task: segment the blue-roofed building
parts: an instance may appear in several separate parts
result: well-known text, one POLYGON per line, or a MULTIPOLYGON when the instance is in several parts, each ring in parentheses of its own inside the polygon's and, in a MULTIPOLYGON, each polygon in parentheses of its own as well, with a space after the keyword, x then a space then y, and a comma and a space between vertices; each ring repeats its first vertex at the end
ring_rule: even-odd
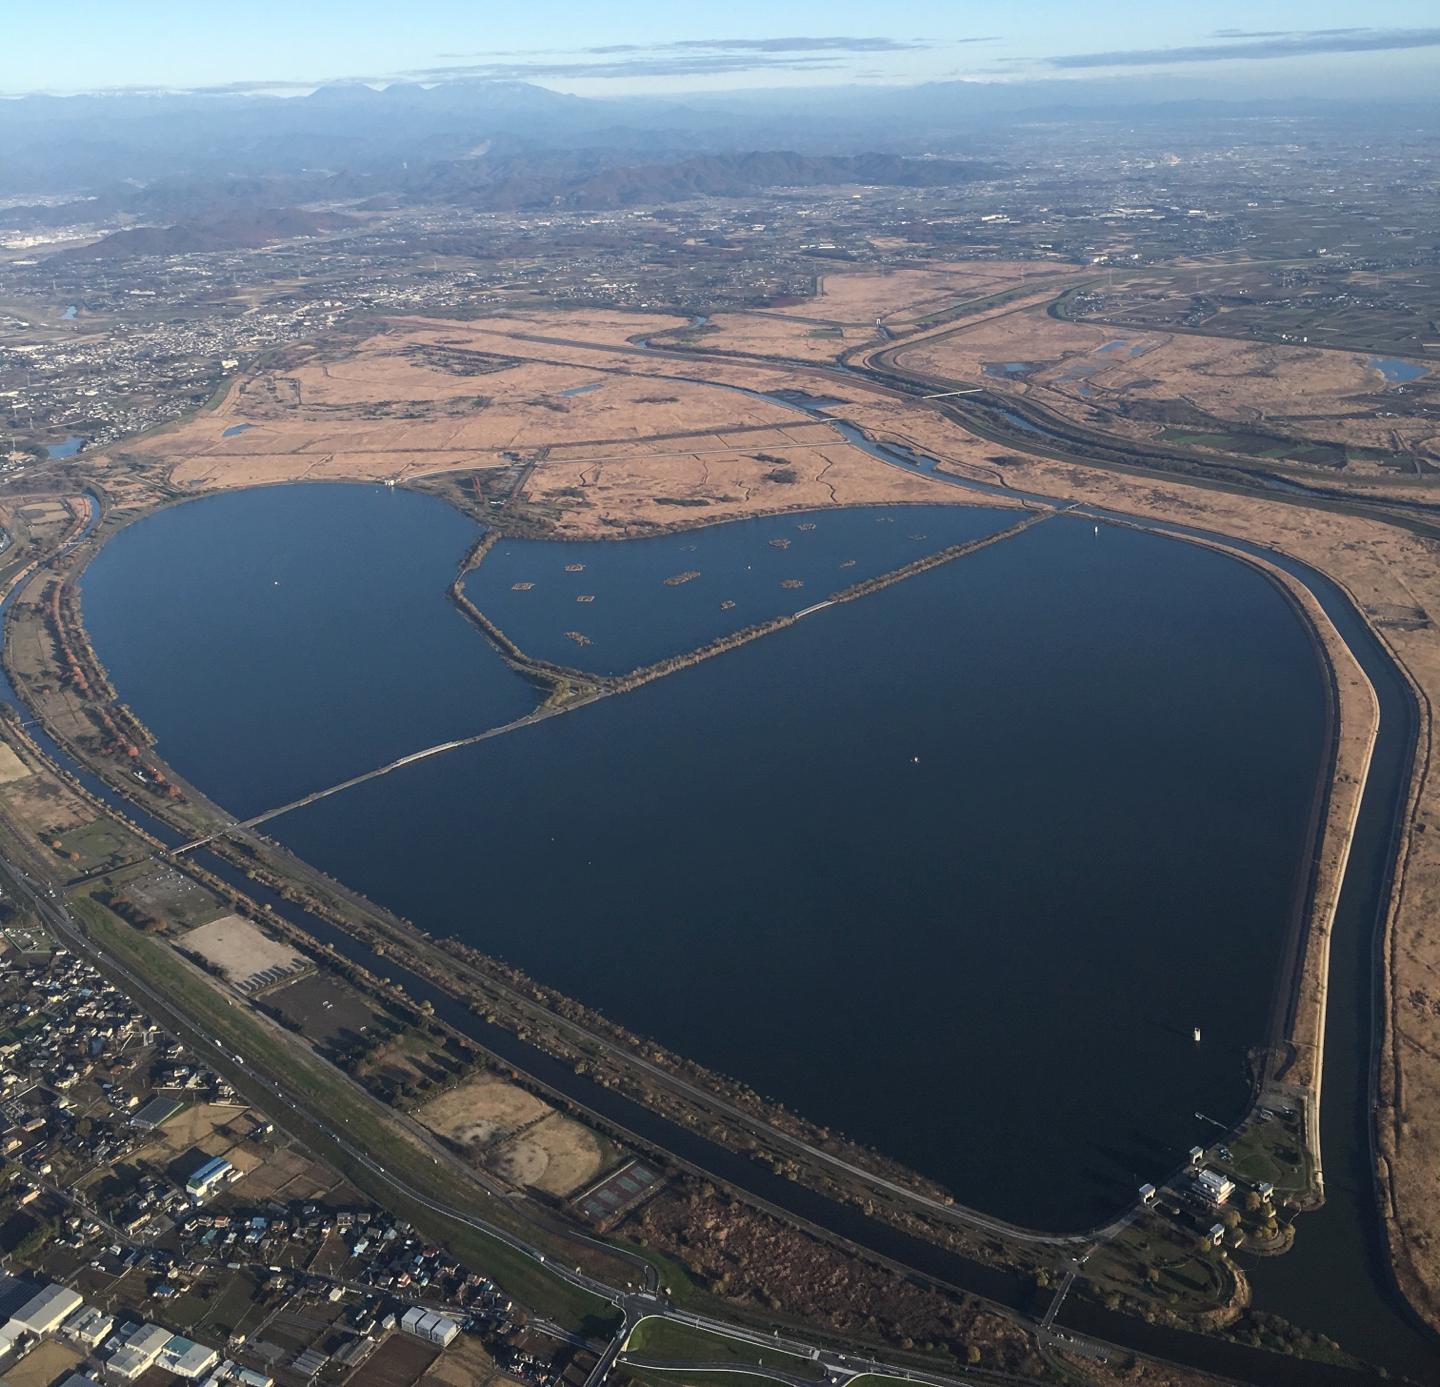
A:
POLYGON ((216 1157, 205 1163, 189 1177, 186 1186, 187 1193, 197 1202, 202 1201, 218 1186, 238 1178, 240 1173, 227 1159, 216 1157))

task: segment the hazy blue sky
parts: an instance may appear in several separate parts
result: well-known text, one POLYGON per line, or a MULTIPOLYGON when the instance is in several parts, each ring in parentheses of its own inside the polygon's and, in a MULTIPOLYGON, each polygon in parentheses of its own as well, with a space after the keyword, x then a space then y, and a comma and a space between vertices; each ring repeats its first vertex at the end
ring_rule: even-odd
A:
POLYGON ((1313 82, 1323 95, 1440 87, 1440 5, 1434 0, 1218 0, 1214 2, 1017 0, 1005 4, 920 0, 890 6, 841 0, 517 0, 252 0, 232 6, 209 0, 52 0, 7 6, 0 38, 0 89, 8 93, 127 87, 191 88, 246 83, 299 84, 342 78, 435 80, 448 75, 515 77, 589 95, 851 82, 911 82, 969 77, 987 80, 1177 74, 1265 86, 1313 82))

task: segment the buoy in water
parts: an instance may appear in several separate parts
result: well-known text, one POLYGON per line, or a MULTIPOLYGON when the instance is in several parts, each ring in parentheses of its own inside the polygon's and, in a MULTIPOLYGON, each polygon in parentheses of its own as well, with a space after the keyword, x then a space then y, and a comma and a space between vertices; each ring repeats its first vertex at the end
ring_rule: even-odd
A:
POLYGON ((1201 1042, 1201 1029, 1198 1025, 1193 1028, 1193 1038, 1195 1043, 1198 1044, 1201 1042))

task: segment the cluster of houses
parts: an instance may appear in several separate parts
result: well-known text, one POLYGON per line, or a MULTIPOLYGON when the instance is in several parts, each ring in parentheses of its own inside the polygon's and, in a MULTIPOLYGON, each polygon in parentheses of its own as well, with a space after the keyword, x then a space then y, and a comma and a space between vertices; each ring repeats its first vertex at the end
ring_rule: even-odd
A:
MULTIPOLYGON (((59 947, 48 954, 11 955, 7 960, 0 1004, 0 1159, 15 1162, 33 1178, 52 1176, 64 1184, 78 1171, 113 1164, 149 1138, 148 1134, 190 1100, 241 1106, 231 1085, 187 1055, 183 1046, 159 1030, 126 996, 87 963, 59 947)), ((111 1220, 127 1233, 137 1233, 157 1214, 179 1212, 185 1195, 167 1182, 145 1175, 128 1193, 111 1220)), ((18 1185, 18 1203, 31 1202, 40 1194, 38 1183, 18 1185)))
POLYGON ((263 1210, 193 1210, 176 1228, 183 1255, 197 1261, 225 1259, 274 1264, 292 1257, 294 1248, 316 1249, 333 1237, 343 1241, 343 1261, 327 1260, 331 1274, 391 1296, 418 1295, 466 1310, 474 1319, 493 1326, 507 1321, 513 1303, 488 1277, 468 1271, 440 1248, 417 1240, 410 1224, 380 1209, 339 1209, 308 1202, 289 1207, 267 1204, 263 1210))
MULTIPOLYGON (((136 1069, 142 1053, 155 1064, 149 1085, 212 1101, 234 1101, 234 1089, 212 1071, 186 1058, 183 1046, 167 1037, 117 988, 84 961, 59 948, 49 955, 24 957, 7 963, 5 996, 0 1001, 0 1028, 9 1032, 0 1045, 0 1100, 33 1109, 35 1101, 24 1101, 37 1092, 58 1115, 74 1111, 73 1089, 88 1080, 93 1080, 116 1115, 139 1116, 140 1098, 126 1089, 123 1078, 136 1069)), ((0 1127, 0 1139, 11 1135, 8 1127, 0 1127)), ((7 1111, 6 1121, 13 1127, 15 1118, 7 1111)))
POLYGON ((0 1006, 0 1024, 9 1029, 9 1037, 0 1043, 0 1096, 15 1098, 42 1084, 57 1095, 64 1095, 93 1072, 97 1059, 106 1053, 141 1046, 155 1036, 150 1022, 118 989, 101 978, 88 964, 59 948, 52 956, 20 958, 5 970, 12 984, 0 1006))
MULTIPOLYGON (((154 1323, 136 1322, 118 1326, 115 1317, 84 1301, 78 1292, 59 1284, 38 1285, 0 1272, 0 1312, 10 1312, 0 1328, 0 1363, 29 1351, 37 1340, 52 1336, 68 1342, 89 1360, 88 1368, 107 1384, 128 1383, 157 1366, 178 1378, 207 1387, 218 1387, 233 1381, 244 1387, 271 1387, 271 1379, 222 1359, 218 1350, 176 1334, 154 1323)), ((67 1378, 65 1387, 100 1387, 96 1378, 76 1371, 67 1378)))
MULTIPOLYGON (((233 1091, 86 964, 60 949, 47 956, 11 954, 0 980, 0 1034, 8 1023, 10 1038, 0 1051, 0 1135, 14 1168, 27 1172, 9 1187, 22 1206, 44 1195, 72 1205, 53 1230, 56 1245, 81 1250, 110 1231, 122 1239, 93 1255, 96 1268, 150 1270, 148 1296, 163 1302, 224 1264, 270 1266, 270 1289, 357 1300, 348 1317, 356 1337, 345 1351, 356 1364, 395 1330, 443 1349, 467 1326, 495 1339, 513 1330, 512 1303, 490 1279, 467 1271, 439 1248, 418 1240, 409 1224, 375 1208, 338 1209, 313 1202, 238 1212, 215 1199, 244 1173, 225 1156, 207 1159, 179 1177, 141 1168, 102 1212, 66 1194, 83 1172, 124 1159, 190 1101, 236 1102, 233 1091), (282 1269, 280 1263, 310 1262, 321 1250, 329 1275, 282 1269), (149 1247, 123 1243, 137 1234, 149 1247), (405 1307, 422 1296, 428 1305, 405 1307)), ((106 1313, 66 1286, 23 1281, 0 1271, 0 1372, 48 1335, 82 1352, 86 1360, 62 1387, 120 1387, 157 1368, 196 1387, 271 1387, 269 1376, 221 1357, 221 1351, 124 1312, 106 1313)), ((332 1360, 314 1349, 308 1351, 317 1369, 332 1360)), ((265 1134, 271 1125, 260 1122, 251 1135, 265 1134)))
POLYGON ((565 1372, 557 1372, 555 1362, 519 1344, 501 1344, 492 1347, 492 1354, 497 1364, 510 1376, 536 1387, 563 1387, 572 1380, 565 1372))
MULTIPOLYGON (((26 1355, 41 1339, 54 1338, 67 1343, 85 1358, 84 1371, 72 1372, 60 1387, 114 1387, 133 1382, 154 1368, 200 1387, 273 1387, 271 1376, 223 1357, 219 1350, 149 1321, 117 1322, 116 1316, 85 1302, 78 1292, 62 1285, 31 1282, 0 1272, 0 1368, 26 1355)), ((346 1356, 355 1363, 363 1360, 384 1334, 394 1330, 443 1349, 459 1335, 462 1327, 452 1316, 418 1305, 380 1315, 373 1304, 357 1306, 350 1318, 357 1335, 346 1356)), ((305 1354, 315 1359, 316 1371, 330 1361, 330 1355, 311 1349, 305 1354)))

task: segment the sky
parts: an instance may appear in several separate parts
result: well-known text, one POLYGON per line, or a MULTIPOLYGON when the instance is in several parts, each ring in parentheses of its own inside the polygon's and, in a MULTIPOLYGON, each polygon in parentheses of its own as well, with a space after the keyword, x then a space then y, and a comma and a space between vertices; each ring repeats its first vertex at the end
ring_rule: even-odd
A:
POLYGON ((0 92, 243 88, 295 95, 328 80, 436 81, 459 77, 515 78, 590 97, 864 83, 905 84, 941 80, 1023 81, 1108 77, 1199 80, 1256 91, 1313 87, 1318 95, 1426 94, 1440 87, 1440 6, 1433 0, 1211 0, 1206 4, 1165 0, 1021 0, 983 5, 961 0, 912 0, 893 6, 835 0, 511 0, 255 0, 223 6, 210 0, 52 0, 7 8, 0 45, 0 92))

